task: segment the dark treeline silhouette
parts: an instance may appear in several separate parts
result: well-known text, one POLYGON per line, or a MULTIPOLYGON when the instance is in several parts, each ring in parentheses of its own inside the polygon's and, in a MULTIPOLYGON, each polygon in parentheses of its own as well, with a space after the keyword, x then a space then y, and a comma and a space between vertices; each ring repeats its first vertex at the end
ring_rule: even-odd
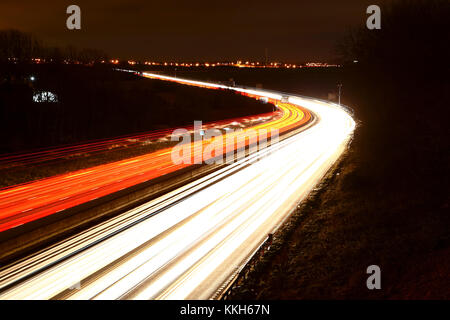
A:
MULTIPOLYGON (((396 184, 418 179, 413 186, 420 186, 416 191, 422 194, 423 186, 421 182, 425 176, 440 190, 441 180, 430 173, 436 170, 442 174, 448 167, 448 155, 445 151, 449 141, 447 117, 450 91, 448 75, 450 68, 450 32, 450 2, 445 0, 405 0, 391 3, 382 7, 382 21, 381 30, 368 30, 365 26, 351 31, 339 46, 343 59, 349 62, 347 82, 344 86, 347 90, 344 95, 344 101, 356 106, 357 116, 362 123, 359 135, 366 142, 360 145, 361 156, 369 159, 379 157, 378 162, 370 164, 370 175, 380 174, 382 178, 375 180, 396 184), (350 63, 355 59, 359 63, 350 63), (399 178, 402 174, 406 180, 399 178)), ((410 183, 406 183, 407 190, 413 191, 410 183)))
POLYGON ((19 62, 31 62, 31 59, 42 59, 48 62, 54 62, 58 63, 63 61, 70 62, 91 63, 100 62, 108 59, 107 54, 97 49, 79 49, 73 46, 68 46, 63 48, 46 46, 42 41, 30 33, 23 32, 10 29, 12 30, 0 30, 0 62, 12 61, 19 62))
POLYGON ((362 298, 367 299, 393 298, 402 299, 449 299, 450 250, 449 177, 450 136, 448 120, 450 101, 449 70, 450 0, 415 0, 411 1, 392 1, 381 8, 381 30, 369 30, 364 26, 351 30, 339 46, 339 52, 345 64, 341 77, 343 85, 343 103, 354 107, 359 124, 351 148, 330 185, 315 199, 307 203, 306 208, 298 218, 300 222, 287 237, 286 243, 267 264, 261 265, 243 286, 235 298, 286 299, 362 298), (367 290, 367 267, 374 264, 381 267, 382 290, 367 290))

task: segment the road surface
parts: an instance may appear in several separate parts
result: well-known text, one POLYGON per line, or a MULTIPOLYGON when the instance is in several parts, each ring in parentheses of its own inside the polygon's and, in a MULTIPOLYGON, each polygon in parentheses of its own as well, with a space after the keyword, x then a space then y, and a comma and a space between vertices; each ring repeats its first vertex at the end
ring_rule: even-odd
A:
MULTIPOLYGON (((291 112, 307 110, 316 116, 315 124, 296 134, 189 184, 30 256, 2 269, 0 273, 0 299, 207 299, 213 297, 219 289, 273 230, 279 226, 302 198, 306 197, 344 150, 355 126, 352 117, 336 105, 312 99, 290 96, 287 104, 280 104, 280 108, 291 108, 287 113, 290 119, 291 112)), ((249 94, 255 94, 281 100, 281 95, 259 91, 248 91, 249 94)))
MULTIPOLYGON (((0 232, 4 231, 96 199, 184 168, 191 164, 174 164, 171 157, 172 148, 166 148, 149 154, 84 169, 7 188, 0 191, 0 232)), ((269 121, 247 127, 241 132, 234 133, 234 137, 243 136, 250 130, 257 132, 274 129, 279 130, 280 135, 286 132, 304 125, 311 119, 310 113, 306 110, 290 104, 281 104, 276 116, 269 121)), ((201 141, 202 147, 192 142, 193 153, 202 153, 212 139, 201 141)), ((233 119, 233 123, 250 119, 256 117, 246 117, 238 119, 233 119)), ((223 123, 219 122, 204 126, 206 128, 223 123)), ((218 89, 214 87, 210 89, 218 89)))

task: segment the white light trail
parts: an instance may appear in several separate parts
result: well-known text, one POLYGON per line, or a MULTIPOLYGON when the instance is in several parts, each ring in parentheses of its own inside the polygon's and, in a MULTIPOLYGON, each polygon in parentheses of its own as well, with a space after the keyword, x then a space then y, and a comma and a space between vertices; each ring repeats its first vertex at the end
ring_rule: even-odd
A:
MULTIPOLYGON (((300 200, 306 197, 344 150, 355 127, 354 119, 337 105, 311 99, 289 96, 289 103, 307 108, 318 117, 317 123, 303 131, 214 173, 88 230, 36 255, 0 271, 0 287, 22 276, 93 242, 98 239, 146 216, 150 217, 67 259, 0 293, 0 299, 48 299, 52 298, 85 299, 209 299, 240 265, 286 217, 300 200), (82 280, 80 290, 66 290, 79 280, 82 280)), ((231 89, 270 98, 281 99, 282 94, 238 88, 231 89)), ((212 87, 228 87, 196 81, 180 80, 184 83, 212 87)), ((157 75, 145 75, 162 79, 176 81, 181 79, 157 75)))

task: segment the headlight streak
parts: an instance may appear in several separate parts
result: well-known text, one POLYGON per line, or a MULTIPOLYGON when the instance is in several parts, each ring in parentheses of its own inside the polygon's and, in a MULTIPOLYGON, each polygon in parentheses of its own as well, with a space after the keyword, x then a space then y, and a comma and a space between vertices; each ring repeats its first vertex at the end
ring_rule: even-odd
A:
MULTIPOLYGON (((0 286, 19 279, 31 269, 36 271, 51 260, 57 260, 72 251, 147 215, 151 216, 132 226, 48 268, 2 292, 0 299, 49 299, 54 297, 77 299, 206 299, 212 296, 218 288, 236 268, 286 216, 293 206, 313 188, 343 151, 355 125, 353 119, 338 106, 314 100, 290 96, 289 103, 305 107, 319 117, 320 121, 306 130, 261 151, 266 157, 259 158, 258 153, 231 165, 234 175, 227 175, 227 168, 207 176, 184 187, 108 221, 83 233, 29 258, 0 272, 0 286), (78 280, 83 280, 80 290, 66 290, 78 280), (156 216, 150 213, 160 209, 156 216)), ((263 91, 248 89, 247 93, 265 96, 263 91)), ((195 85, 208 85, 196 81, 195 85)), ((192 85, 193 81, 181 80, 192 85)), ((272 99, 276 94, 267 93, 272 99)))
MULTIPOLYGON (((187 167, 191 164, 180 164, 174 165, 171 158, 171 147, 130 159, 123 160, 48 178, 35 181, 0 191, 0 232, 4 231, 41 218, 113 193, 187 167)), ((240 132, 229 133, 237 137, 244 134, 248 130, 258 130, 267 128, 279 130, 280 134, 302 126, 310 120, 310 114, 288 104, 278 104, 281 111, 281 117, 275 118, 270 121, 247 128, 240 132)), ((204 141, 200 143, 192 143, 194 152, 202 153, 199 147, 208 145, 209 141, 204 141)))

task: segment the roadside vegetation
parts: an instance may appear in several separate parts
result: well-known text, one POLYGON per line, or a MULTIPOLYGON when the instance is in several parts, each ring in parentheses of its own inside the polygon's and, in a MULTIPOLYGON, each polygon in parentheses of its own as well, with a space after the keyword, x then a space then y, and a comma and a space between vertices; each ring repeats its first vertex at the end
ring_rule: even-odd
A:
POLYGON ((265 299, 450 299, 450 275, 449 144, 448 110, 450 90, 448 77, 449 65, 449 1, 401 1, 382 9, 382 30, 370 31, 363 27, 353 30, 340 46, 340 52, 347 63, 342 70, 343 102, 355 108, 359 125, 350 149, 340 163, 335 166, 331 179, 322 190, 304 204, 299 212, 290 219, 285 230, 274 243, 271 251, 234 293, 232 298, 265 299), (381 290, 368 290, 366 286, 367 267, 374 264, 381 267, 381 290))

